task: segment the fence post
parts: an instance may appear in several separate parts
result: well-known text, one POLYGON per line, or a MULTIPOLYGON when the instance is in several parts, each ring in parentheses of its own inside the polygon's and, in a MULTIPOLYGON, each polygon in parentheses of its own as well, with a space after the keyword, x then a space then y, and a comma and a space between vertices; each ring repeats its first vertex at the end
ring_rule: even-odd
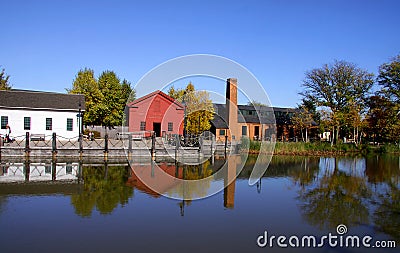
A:
POLYGON ((80 133, 79 138, 79 149, 81 155, 83 151, 83 135, 84 134, 80 133))
POLYGON ((26 159, 29 159, 30 147, 30 133, 28 132, 26 132, 25 148, 25 150, 26 159))
POLYGON ((180 146, 180 137, 177 133, 175 136, 175 160, 177 159, 179 146, 180 146))
POLYGON ((199 135, 198 138, 199 143, 199 147, 198 151, 200 154, 202 150, 203 140, 203 139, 201 135, 199 135))
POLYGON ((57 173, 56 168, 57 170, 56 159, 53 159, 52 162, 51 166, 52 172, 51 170, 52 176, 52 181, 56 181, 56 177, 57 173))
POLYGON ((52 150, 53 160, 54 160, 57 153, 56 137, 56 134, 57 133, 53 132, 52 137, 52 150))
POLYGON ((0 163, 1 161, 1 154, 3 143, 3 137, 0 136, 0 163))
POLYGON ((225 140, 224 151, 226 157, 227 149, 228 137, 229 136, 225 135, 225 140))
POLYGON ((155 146, 156 136, 154 131, 152 134, 151 150, 151 155, 153 159, 155 156, 155 146))
POLYGON ((213 155, 214 143, 214 135, 211 135, 211 143, 210 147, 211 151, 211 155, 213 155))
POLYGON ((104 151, 104 157, 106 161, 108 157, 108 150, 109 152, 108 147, 108 134, 105 134, 105 138, 104 151))
POLYGON ((132 134, 129 134, 128 137, 128 158, 130 161, 132 154, 132 134))
POLYGON ((30 177, 30 160, 28 159, 26 159, 24 163, 25 180, 27 182, 29 181, 30 177))

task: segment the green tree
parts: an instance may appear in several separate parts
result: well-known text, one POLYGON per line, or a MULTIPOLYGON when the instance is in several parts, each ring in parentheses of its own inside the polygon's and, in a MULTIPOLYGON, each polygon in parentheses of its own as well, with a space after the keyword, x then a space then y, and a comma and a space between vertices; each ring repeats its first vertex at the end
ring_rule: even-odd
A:
POLYGON ((319 68, 306 72, 306 76, 302 84, 304 91, 300 93, 306 101, 310 101, 319 107, 325 107, 329 109, 333 115, 332 118, 339 124, 334 124, 336 127, 336 139, 339 137, 340 129, 345 123, 345 115, 349 113, 349 108, 351 107, 351 103, 361 104, 360 113, 367 109, 365 105, 370 93, 371 88, 374 82, 373 74, 359 68, 354 64, 343 61, 336 61, 330 65, 326 64, 319 68))
POLYGON ((105 71, 99 76, 98 83, 99 89, 102 94, 104 98, 103 102, 103 106, 100 111, 98 115, 100 120, 99 124, 103 126, 110 127, 122 124, 123 114, 126 103, 127 97, 123 92, 120 80, 117 76, 113 71, 105 71))
POLYGON ((382 89, 382 93, 386 95, 389 99, 397 104, 400 104, 400 54, 399 56, 394 57, 391 62, 382 64, 379 69, 379 72, 377 80, 382 89))
POLYGON ((5 69, 3 68, 0 73, 0 90, 9 90, 11 89, 11 85, 9 83, 9 78, 10 76, 5 73, 5 69))
POLYGON ((100 75, 98 81, 95 77, 93 70, 86 68, 79 71, 75 78, 71 89, 67 89, 68 93, 73 94, 81 94, 85 95, 85 100, 86 110, 84 114, 84 125, 100 125, 110 127, 121 125, 123 122, 125 106, 127 102, 133 101, 136 97, 135 91, 131 88, 131 84, 125 79, 121 82, 115 73, 111 71, 105 71, 100 75))
POLYGON ((103 106, 102 101, 103 103, 104 97, 102 93, 101 93, 98 87, 97 81, 94 75, 94 70, 86 68, 79 71, 74 80, 71 89, 67 89, 67 92, 71 94, 81 94, 85 95, 85 102, 86 110, 84 114, 83 121, 85 125, 96 125, 99 121, 98 113, 102 110, 103 106))
POLYGON ((168 92, 170 96, 176 99, 180 102, 184 102, 186 105, 186 129, 187 133, 192 134, 199 134, 210 129, 211 127, 210 120, 212 120, 214 116, 214 108, 211 100, 207 91, 196 91, 192 83, 189 83, 184 91, 180 89, 177 90, 173 87, 171 87, 168 92))
POLYGON ((122 94, 123 98, 126 102, 126 104, 127 104, 135 100, 136 98, 136 91, 131 87, 131 83, 125 79, 122 82, 121 86, 122 90, 122 94))

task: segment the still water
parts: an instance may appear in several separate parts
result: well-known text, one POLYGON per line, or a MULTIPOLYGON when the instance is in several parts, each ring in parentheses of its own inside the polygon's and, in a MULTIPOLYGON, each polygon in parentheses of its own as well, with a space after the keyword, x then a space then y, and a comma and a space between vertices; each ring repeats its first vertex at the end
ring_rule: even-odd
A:
MULTIPOLYGON (((2 162, 0 169, 0 252, 366 252, 365 248, 330 247, 326 244, 319 248, 280 248, 275 243, 273 248, 257 246, 257 238, 267 230, 269 236, 309 236, 321 237, 330 233, 337 235, 336 229, 339 224, 347 225, 347 235, 371 236, 374 240, 393 240, 400 244, 400 158, 395 156, 351 157, 306 157, 274 156, 263 178, 254 185, 249 187, 248 180, 256 157, 248 157, 245 161, 238 155, 233 162, 244 165, 237 178, 222 191, 212 196, 199 200, 178 200, 165 197, 154 191, 139 180, 140 175, 157 178, 153 163, 144 161, 134 163, 135 171, 123 161, 103 163, 69 162, 2 162)), ((225 163, 225 159, 215 159, 198 166, 184 166, 170 162, 158 162, 157 167, 178 178, 193 179, 203 178, 216 173, 225 163)), ((220 175, 200 188, 177 191, 170 185, 164 184, 161 188, 163 194, 178 197, 207 195, 208 190, 225 182, 228 178, 220 175)), ((389 252, 398 252, 398 248, 383 250, 389 252)), ((383 252, 375 248, 367 251, 383 252)))

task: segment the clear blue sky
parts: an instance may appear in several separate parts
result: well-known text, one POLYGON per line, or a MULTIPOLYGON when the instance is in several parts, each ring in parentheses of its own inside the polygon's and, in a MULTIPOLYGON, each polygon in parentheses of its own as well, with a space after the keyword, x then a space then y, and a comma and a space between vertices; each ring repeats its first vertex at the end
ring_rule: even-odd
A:
POLYGON ((265 88, 274 106, 295 106, 299 101, 300 84, 304 78, 304 72, 335 60, 344 60, 356 63, 360 67, 376 74, 379 65, 400 53, 399 13, 400 1, 371 0, 261 1, 102 1, 66 0, 30 1, 13 0, 1 2, 0 64, 10 76, 13 88, 63 92, 70 87, 78 70, 85 67, 93 68, 98 76, 103 70, 113 70, 121 77, 131 81, 133 85, 148 71, 159 64, 174 57, 190 54, 214 54, 229 58, 248 68, 259 80, 265 88))

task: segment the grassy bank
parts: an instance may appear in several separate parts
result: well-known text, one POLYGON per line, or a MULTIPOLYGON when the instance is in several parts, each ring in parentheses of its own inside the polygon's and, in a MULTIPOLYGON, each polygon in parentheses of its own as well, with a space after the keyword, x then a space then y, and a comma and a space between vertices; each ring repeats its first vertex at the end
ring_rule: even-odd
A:
MULTIPOLYGON (((274 154, 285 155, 333 155, 356 154, 375 154, 391 153, 400 154, 400 150, 398 145, 392 144, 387 144, 376 146, 377 145, 363 144, 356 145, 353 143, 342 143, 331 146, 331 144, 326 142, 314 142, 310 143, 298 142, 277 142, 274 150, 274 154)), ((249 152, 255 154, 260 153, 261 143, 257 141, 244 141, 242 145, 242 150, 247 150, 247 146, 249 151, 249 152)))

